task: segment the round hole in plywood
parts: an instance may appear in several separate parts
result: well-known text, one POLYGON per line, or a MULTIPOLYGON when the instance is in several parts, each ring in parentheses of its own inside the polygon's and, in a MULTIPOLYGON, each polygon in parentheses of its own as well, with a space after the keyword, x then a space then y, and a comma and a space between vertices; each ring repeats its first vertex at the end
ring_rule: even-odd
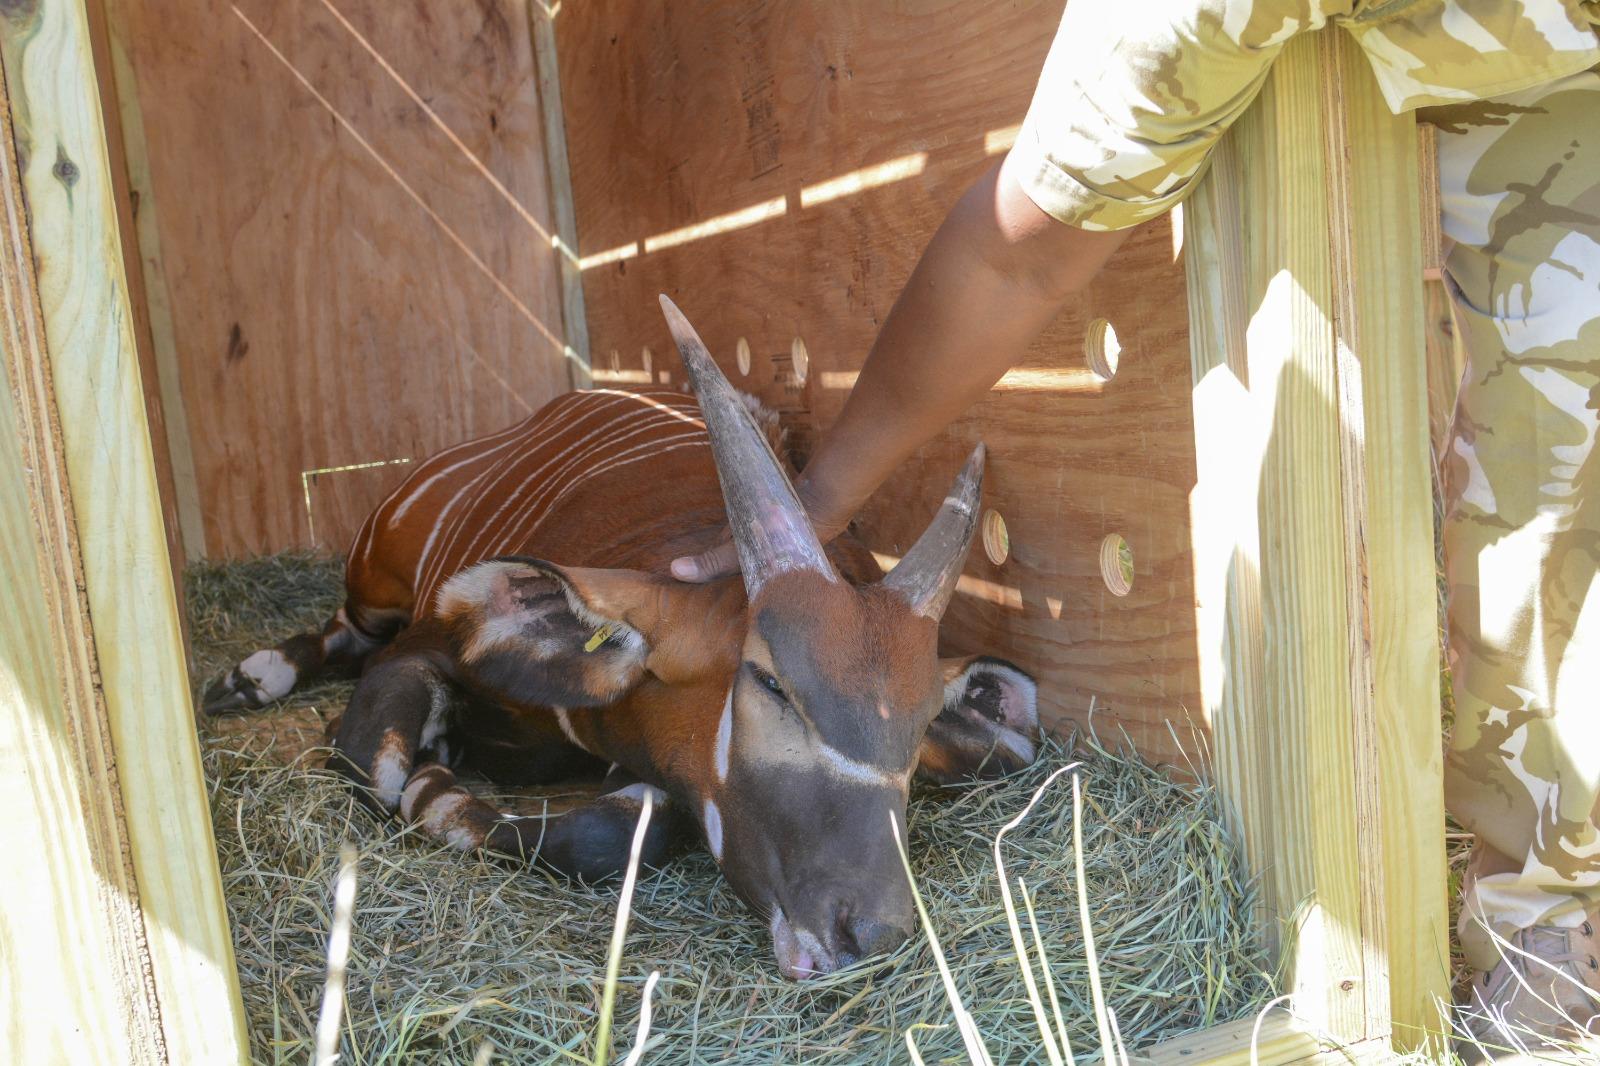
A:
POLYGON ((748 376, 751 369, 751 349, 747 339, 741 336, 738 340, 736 346, 736 365, 741 376, 748 376))
POLYGON ((647 345, 642 352, 642 366, 647 375, 651 373, 653 369, 653 352, 647 345))
POLYGON ((1004 564, 1009 556, 1009 535, 1006 523, 1003 517, 998 511, 991 509, 985 514, 982 524, 982 541, 985 553, 991 562, 997 566, 1004 564))
POLYGON ((1105 318, 1096 318, 1089 324, 1085 337, 1085 354, 1088 367, 1101 381, 1110 380, 1117 372, 1120 353, 1120 344, 1114 329, 1105 318))
POLYGON ((1134 565, 1132 551, 1125 538, 1113 532, 1102 540, 1100 550, 1100 566, 1102 577, 1109 591, 1119 597, 1128 595, 1131 591, 1134 579, 1134 565))
POLYGON ((803 387, 807 379, 809 367, 809 357, 807 349, 802 339, 796 336, 791 345, 791 352, 792 366, 796 384, 803 387))

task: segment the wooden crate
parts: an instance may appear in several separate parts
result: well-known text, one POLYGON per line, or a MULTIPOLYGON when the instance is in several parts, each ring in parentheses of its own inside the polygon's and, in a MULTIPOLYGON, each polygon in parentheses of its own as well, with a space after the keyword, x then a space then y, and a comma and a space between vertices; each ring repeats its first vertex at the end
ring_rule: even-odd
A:
MULTIPOLYGON (((947 206, 1011 143, 1061 4, 875 4, 481 0, 479 4, 41 0, 0 10, 10 135, 5 138, 6 374, 0 518, 8 580, 28 589, 0 632, 15 681, 2 719, 21 779, 51 785, 18 797, 19 843, 57 895, 17 892, 28 953, 62 960, 28 995, 68 994, 71 1011, 7 1007, 6 1032, 44 1059, 124 1049, 141 1062, 222 1062, 242 1055, 237 993, 193 731, 170 561, 302 546, 338 547, 412 459, 514 419, 574 384, 682 380, 654 298, 667 291, 694 320, 734 381, 777 407, 802 444, 834 419, 880 321, 947 206)), ((991 395, 891 479, 860 521, 874 550, 896 558, 932 513, 961 455, 979 438, 992 449, 985 507, 1005 522, 1010 553, 975 551, 944 630, 952 650, 998 648, 1041 676, 1047 721, 1121 730, 1150 757, 1212 768, 1264 889, 1263 932, 1285 944, 1297 1022, 1270 1023, 1261 1062, 1316 1057, 1325 1037, 1370 1054, 1416 1043, 1446 988, 1443 827, 1424 349, 1423 261, 1415 123, 1389 114, 1350 42, 1331 33, 1294 41, 1182 212, 1142 227, 991 395), (1102 359, 1108 326, 1118 346, 1114 375, 1102 359)), ((1149 1053, 1148 1062, 1247 1061, 1243 1031, 1230 1026, 1149 1053)))

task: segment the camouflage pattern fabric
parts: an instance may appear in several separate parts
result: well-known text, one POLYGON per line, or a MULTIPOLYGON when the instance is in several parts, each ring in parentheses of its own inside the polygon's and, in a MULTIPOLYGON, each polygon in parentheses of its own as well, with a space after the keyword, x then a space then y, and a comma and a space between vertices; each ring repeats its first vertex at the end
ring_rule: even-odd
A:
POLYGON ((1474 964, 1487 971, 1499 958, 1486 929, 1505 935, 1539 924, 1575 927, 1600 903, 1600 600, 1600 453, 1593 448, 1600 425, 1600 73, 1600 0, 1182 0, 1154 5, 1120 0, 1071 0, 1008 164, 1043 211, 1085 229, 1122 229, 1165 212, 1192 190, 1216 141, 1254 99, 1285 40, 1335 22, 1360 42, 1393 109, 1414 109, 1439 127, 1445 232, 1455 241, 1446 269, 1469 359, 1445 465, 1450 647, 1456 685, 1457 721, 1447 760, 1447 804, 1480 837, 1463 918, 1463 939, 1474 964))
POLYGON ((1446 804, 1480 840, 1462 915, 1461 936, 1473 965, 1487 971, 1499 958, 1485 924, 1503 936, 1534 925, 1577 926, 1600 901, 1600 585, 1600 451, 1594 447, 1600 424, 1600 72, 1587 71, 1535 90, 1420 113, 1438 129, 1444 233, 1454 242, 1445 269, 1468 358, 1443 469, 1450 653, 1458 715, 1446 762, 1446 804))
POLYGON ((1600 46, 1593 28, 1600 19, 1600 0, 1174 0, 1156 5, 1129 0, 1070 0, 1009 161, 1033 201, 1057 219, 1086 229, 1111 230, 1134 225, 1165 212, 1190 192, 1218 138, 1254 99, 1283 43, 1295 34, 1335 23, 1354 35, 1369 60, 1390 106, 1396 111, 1496 96, 1556 80, 1600 64, 1600 46))

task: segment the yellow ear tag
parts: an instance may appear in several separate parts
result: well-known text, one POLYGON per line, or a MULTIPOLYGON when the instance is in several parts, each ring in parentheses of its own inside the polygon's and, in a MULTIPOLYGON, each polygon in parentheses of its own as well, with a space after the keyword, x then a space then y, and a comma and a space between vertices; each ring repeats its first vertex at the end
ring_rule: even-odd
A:
POLYGON ((595 631, 584 647, 585 653, 592 653, 609 640, 618 627, 613 623, 606 623, 595 631))

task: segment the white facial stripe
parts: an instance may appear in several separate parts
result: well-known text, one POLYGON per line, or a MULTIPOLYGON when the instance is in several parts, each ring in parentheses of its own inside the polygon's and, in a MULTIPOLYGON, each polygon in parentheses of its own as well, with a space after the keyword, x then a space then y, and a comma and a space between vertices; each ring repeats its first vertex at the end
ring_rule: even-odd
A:
POLYGON ((720 864, 722 860, 723 846, 723 834, 722 821, 719 810, 714 801, 708 798, 704 801, 703 824, 708 844, 715 860, 720 864))
POLYGON ((854 759, 825 743, 817 742, 814 748, 823 758, 836 775, 849 780, 883 787, 906 788, 911 771, 889 771, 854 759))
POLYGON ((728 775, 733 713, 732 699, 733 691, 730 686, 725 702, 717 733, 715 751, 715 768, 719 784, 725 782, 728 775))
POLYGON ((741 760, 762 774, 803 773, 814 772, 820 764, 838 779, 875 786, 904 790, 908 785, 913 766, 902 770, 887 769, 857 760, 825 742, 812 730, 790 715, 763 719, 758 739, 752 739, 747 731, 741 733, 741 760))

